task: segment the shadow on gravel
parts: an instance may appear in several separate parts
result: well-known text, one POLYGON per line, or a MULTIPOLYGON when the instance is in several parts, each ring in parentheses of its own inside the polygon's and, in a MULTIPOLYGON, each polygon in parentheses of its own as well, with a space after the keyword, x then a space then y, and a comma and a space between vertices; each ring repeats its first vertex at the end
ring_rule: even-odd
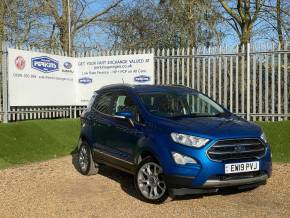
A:
POLYGON ((233 195, 238 194, 244 192, 248 192, 257 188, 258 187, 252 187, 250 188, 241 189, 235 188, 222 188, 218 190, 219 191, 215 193, 211 193, 205 194, 207 193, 201 194, 190 195, 180 196, 176 196, 175 195, 174 200, 188 200, 199 199, 205 197, 215 196, 220 195, 226 196, 227 195, 233 195))
MULTIPOLYGON (((138 199, 138 196, 134 186, 133 177, 132 175, 127 173, 108 166, 102 164, 102 165, 99 166, 99 170, 98 174, 106 177, 120 184, 121 187, 124 192, 133 197, 138 199)), ((240 193, 249 191, 254 189, 257 187, 254 187, 250 188, 243 189, 231 188, 224 188, 215 193, 188 195, 182 196, 172 196, 173 201, 174 200, 190 200, 219 195, 232 195, 240 193)), ((79 169, 77 163, 77 147, 75 150, 71 152, 72 159, 72 163, 75 169, 79 172, 79 169)))
MULTIPOLYGON (((123 191, 130 195, 131 196, 137 198, 137 193, 135 190, 133 179, 133 176, 127 173, 113 168, 105 165, 100 165, 98 174, 106 177, 119 183, 123 191)), ((75 169, 79 172, 79 169, 77 163, 77 149, 75 149, 75 150, 71 152, 72 159, 72 163, 75 169)))
POLYGON ((138 196, 134 186, 133 176, 132 175, 127 173, 113 168, 108 166, 102 165, 99 169, 99 174, 106 177, 119 183, 123 191, 133 197, 138 198, 138 196))

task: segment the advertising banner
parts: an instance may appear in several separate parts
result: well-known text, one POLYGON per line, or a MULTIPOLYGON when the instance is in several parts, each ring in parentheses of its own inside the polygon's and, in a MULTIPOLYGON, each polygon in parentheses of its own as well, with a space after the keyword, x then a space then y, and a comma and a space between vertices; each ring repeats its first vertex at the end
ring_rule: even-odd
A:
POLYGON ((53 106, 74 105, 76 92, 75 88, 76 84, 74 68, 75 68, 75 59, 56 55, 47 55, 42 53, 12 49, 8 49, 8 86, 9 106, 47 106, 49 105, 53 106))
POLYGON ((136 55, 127 55, 109 56, 91 57, 81 58, 77 60, 77 64, 78 68, 77 73, 78 82, 77 95, 78 102, 76 103, 79 105, 87 104, 94 91, 100 88, 105 85, 120 83, 137 84, 154 84, 154 65, 153 54, 138 54, 136 55))
POLYGON ((124 55, 92 57, 83 57, 75 58, 13 49, 8 49, 8 84, 9 106, 52 106, 75 105, 86 105, 91 97, 94 91, 106 85, 118 83, 139 84, 154 84, 154 58, 153 54, 124 55))

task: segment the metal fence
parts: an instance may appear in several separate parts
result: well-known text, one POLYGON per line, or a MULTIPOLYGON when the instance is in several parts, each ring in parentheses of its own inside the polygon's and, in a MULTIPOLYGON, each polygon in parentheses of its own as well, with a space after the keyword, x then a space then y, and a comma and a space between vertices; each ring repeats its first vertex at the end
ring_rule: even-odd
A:
MULTIPOLYGON (((81 54, 73 54, 76 56, 96 56, 126 54, 134 54, 155 53, 155 84, 171 84, 187 86, 198 90, 208 95, 226 107, 231 111, 250 120, 261 120, 272 121, 289 119, 290 87, 290 50, 287 42, 283 46, 265 45, 258 47, 249 44, 245 47, 220 47, 197 49, 192 48, 172 49, 159 49, 120 51, 106 51, 95 53, 89 52, 81 54)), ((0 121, 12 121, 32 119, 61 118, 77 118, 84 108, 83 106, 74 106, 70 105, 66 106, 24 107, 8 107, 7 71, 7 52, 4 47, 2 50, 2 57, 0 81, 0 121)), ((65 55, 62 52, 52 51, 46 53, 65 55)), ((45 52, 40 50, 36 51, 45 52)))
POLYGON ((231 111, 250 120, 270 120, 272 121, 286 119, 290 117, 289 111, 290 89, 289 83, 290 65, 290 52, 287 42, 283 48, 279 45, 275 48, 274 44, 270 46, 265 45, 258 48, 250 45, 232 48, 223 47, 215 48, 193 49, 169 49, 157 50, 155 58, 156 80, 156 84, 175 84, 188 86, 207 94, 215 100, 223 105, 231 111))

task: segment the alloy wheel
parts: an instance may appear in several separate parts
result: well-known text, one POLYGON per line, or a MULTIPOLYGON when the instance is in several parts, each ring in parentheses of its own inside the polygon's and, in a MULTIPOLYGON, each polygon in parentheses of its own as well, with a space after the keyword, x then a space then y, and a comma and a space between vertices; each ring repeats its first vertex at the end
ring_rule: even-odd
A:
POLYGON ((82 146, 79 151, 79 165, 82 172, 86 172, 88 168, 89 164, 89 152, 86 146, 82 146))
POLYGON ((163 178, 162 173, 163 171, 161 167, 157 164, 153 162, 148 162, 143 165, 139 170, 137 176, 137 184, 140 191, 143 196, 148 199, 153 200, 159 199, 165 194, 166 190, 166 184, 163 178))

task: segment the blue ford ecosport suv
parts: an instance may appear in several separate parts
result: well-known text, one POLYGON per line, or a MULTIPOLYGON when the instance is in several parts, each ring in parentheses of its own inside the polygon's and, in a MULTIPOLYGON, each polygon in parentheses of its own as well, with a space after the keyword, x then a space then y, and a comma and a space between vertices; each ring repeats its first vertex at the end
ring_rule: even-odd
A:
POLYGON ((104 87, 95 92, 81 119, 82 126, 77 156, 77 165, 81 174, 90 175, 98 172, 99 164, 105 164, 133 174, 136 189, 141 199, 151 203, 162 203, 167 197, 170 192, 174 195, 181 195, 199 193, 215 192, 222 187, 236 187, 240 188, 253 187, 264 184, 271 175, 272 168, 270 147, 260 127, 233 114, 200 92, 189 88, 178 86, 144 85, 132 85, 119 84, 104 87))

